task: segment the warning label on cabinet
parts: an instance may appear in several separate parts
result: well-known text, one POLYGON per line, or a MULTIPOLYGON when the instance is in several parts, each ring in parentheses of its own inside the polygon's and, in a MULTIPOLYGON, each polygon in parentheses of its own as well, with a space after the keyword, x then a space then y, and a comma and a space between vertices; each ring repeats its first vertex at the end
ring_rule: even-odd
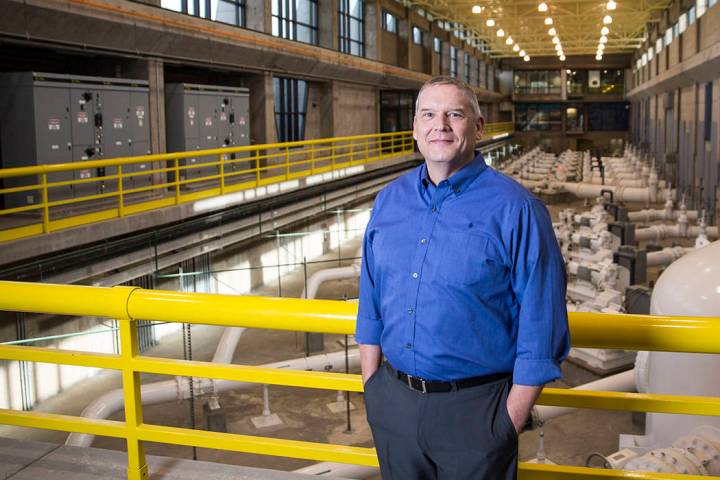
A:
POLYGON ((89 120, 87 112, 82 111, 77 113, 77 123, 82 124, 87 124, 89 120))
POLYGON ((48 129, 52 131, 55 131, 60 130, 60 119, 55 118, 52 118, 48 119, 48 129))
POLYGON ((123 119, 121 118, 115 118, 112 123, 114 129, 122 129, 123 127, 123 119))

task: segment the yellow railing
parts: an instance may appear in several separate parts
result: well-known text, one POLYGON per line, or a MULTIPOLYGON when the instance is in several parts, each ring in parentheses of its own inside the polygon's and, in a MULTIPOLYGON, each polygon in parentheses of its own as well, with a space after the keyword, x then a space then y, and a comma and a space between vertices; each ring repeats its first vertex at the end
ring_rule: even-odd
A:
POLYGON ((260 189, 305 177, 335 172, 390 158, 413 153, 414 146, 411 132, 399 132, 216 149, 16 168, 0 169, 0 179, 3 183, 0 192, 5 208, 0 210, 0 219, 12 217, 14 226, 0 230, 0 242, 36 235, 231 193, 252 189, 260 189))
MULTIPOLYGON (((47 348, 0 345, 0 359, 115 369, 122 372, 125 401, 125 422, 84 418, 65 415, 0 409, 0 423, 21 426, 126 438, 128 454, 128 479, 145 479, 148 475, 142 442, 154 442, 363 465, 378 465, 374 449, 202 431, 148 424, 143 420, 140 396, 140 372, 358 392, 363 391, 360 375, 327 372, 299 371, 159 358, 139 355, 135 319, 342 334, 354 334, 356 304, 333 301, 211 295, 148 290, 131 287, 108 288, 8 282, 0 282, 0 310, 66 315, 108 317, 120 320, 121 353, 117 355, 61 350, 47 348)), ((615 315, 574 312, 569 316, 573 345, 579 347, 711 353, 720 353, 720 318, 615 315)), ((719 398, 573 390, 546 388, 539 400, 540 404, 570 407, 720 416, 719 398)), ((522 480, 602 479, 615 478, 692 480, 706 477, 603 470, 579 467, 520 464, 522 480)))
POLYGON ((501 138, 509 135, 514 132, 514 124, 511 122, 501 122, 496 123, 490 123, 485 126, 483 137, 484 139, 501 138))
MULTIPOLYGON (((5 206, 0 212, 0 242, 14 240, 213 197, 253 189, 269 189, 300 178, 326 174, 412 153, 415 148, 411 131, 366 135, 175 153, 4 169, 0 169, 0 196, 5 206)), ((513 123, 496 123, 486 125, 484 137, 488 139, 513 132, 513 123)))

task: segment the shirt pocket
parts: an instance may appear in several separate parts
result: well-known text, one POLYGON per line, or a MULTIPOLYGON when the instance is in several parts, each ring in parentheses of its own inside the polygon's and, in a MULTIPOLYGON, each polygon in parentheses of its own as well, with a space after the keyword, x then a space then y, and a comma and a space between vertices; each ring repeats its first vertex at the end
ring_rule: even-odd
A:
POLYGON ((444 235, 444 241, 442 245, 441 262, 439 266, 439 274, 447 284, 462 285, 494 286, 504 283, 506 274, 506 269, 494 246, 493 242, 487 237, 483 235, 456 231, 446 231, 444 235))

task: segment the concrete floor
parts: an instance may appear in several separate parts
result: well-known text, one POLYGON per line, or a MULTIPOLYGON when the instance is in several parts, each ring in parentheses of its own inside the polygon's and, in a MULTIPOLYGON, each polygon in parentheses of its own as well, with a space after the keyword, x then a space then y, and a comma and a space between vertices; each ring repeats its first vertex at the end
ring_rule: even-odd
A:
MULTIPOLYGON (((228 392, 220 395, 220 404, 224 409, 229 432, 243 434, 362 446, 372 446, 372 439, 366 423, 362 394, 351 393, 351 420, 352 430, 348 432, 345 412, 331 413, 326 404, 336 401, 336 392, 296 388, 270 387, 271 409, 281 417, 282 425, 266 429, 256 429, 249 419, 262 413, 262 386, 239 392, 228 392)), ((589 454, 595 452, 607 455, 617 451, 619 433, 640 434, 643 428, 633 424, 631 414, 627 412, 582 410, 553 420, 543 427, 546 457, 557 463, 569 465, 584 465, 589 454)), ((248 330, 242 337, 233 363, 253 365, 304 356, 303 334, 264 330, 248 330)), ((78 415, 90 401, 106 391, 120 386, 120 376, 113 372, 104 372, 38 406, 37 410, 78 415)), ((302 460, 243 454, 218 450, 199 449, 195 452, 197 460, 290 471, 313 463, 302 460)), ((190 427, 190 402, 183 401, 144 407, 145 422, 174 426, 190 427)), ((206 361, 211 358, 222 330, 216 327, 192 326, 193 358, 206 361)), ((0 426, 0 436, 56 443, 65 442, 65 433, 0 426)), ((564 379, 553 383, 552 387, 571 387, 597 379, 593 373, 566 362, 563 366, 564 379)), ((320 290, 318 298, 354 298, 357 294, 357 281, 336 281, 320 290)), ((160 444, 146 445, 147 454, 186 459, 193 458, 193 448, 160 444)), ((182 358, 182 335, 178 333, 146 354, 167 357, 182 358)), ((520 440, 520 460, 532 459, 537 452, 539 431, 522 433, 520 440)), ((304 273, 300 270, 282 278, 283 296, 299 296, 304 284, 304 273)), ((124 442, 115 439, 98 437, 93 447, 124 451, 124 442)), ((326 351, 342 350, 343 336, 325 335, 326 351)), ((196 428, 205 428, 202 406, 207 399, 201 398, 195 401, 196 428)), ((352 257, 360 244, 359 238, 343 244, 341 256, 352 257)), ((261 295, 276 295, 277 285, 269 284, 253 293, 261 295)), ((143 375, 143 383, 162 379, 158 375, 143 375)), ((550 205, 554 219, 559 210, 569 205, 550 205)), ((324 259, 338 258, 338 251, 328 252, 324 259)), ((582 211, 583 201, 570 204, 582 211)), ((123 419, 122 414, 115 414, 110 419, 123 419)))

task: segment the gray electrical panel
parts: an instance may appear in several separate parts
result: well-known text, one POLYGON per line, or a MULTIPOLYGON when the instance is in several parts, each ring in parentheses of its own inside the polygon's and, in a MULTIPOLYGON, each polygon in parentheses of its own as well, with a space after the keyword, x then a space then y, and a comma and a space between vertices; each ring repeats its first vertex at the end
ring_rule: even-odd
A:
MULTIPOLYGON (((249 92, 248 88, 212 86, 181 83, 165 84, 166 134, 168 152, 182 152, 249 145, 249 92)), ((219 168, 213 167, 184 168, 179 175, 184 180, 219 174, 219 168)), ((217 161, 218 157, 210 156, 186 158, 179 162, 181 166, 191 167, 195 165, 217 161)), ((232 162, 226 168, 225 173, 248 168, 232 162)), ((231 155, 230 160, 248 156, 244 153, 231 155)), ((227 183, 234 182, 232 176, 227 183)))
MULTIPOLYGON (((146 81, 30 72, 0 74, 0 124, 2 152, 2 167, 6 168, 77 162, 150 154, 150 131, 148 119, 148 89, 146 81)), ((50 201, 117 191, 117 180, 109 179, 49 188, 50 201)), ((116 167, 84 169, 50 174, 47 182, 59 182, 71 180, 91 179, 117 173, 116 167)), ((5 207, 15 207, 38 203, 41 199, 40 191, 28 191, 5 195, 5 207)), ((151 174, 124 179, 124 189, 136 188, 152 183, 151 174)), ((36 178, 24 177, 16 179, 5 179, 5 188, 36 183, 36 178)), ((125 168, 126 172, 150 170, 150 164, 138 164, 125 168)))

